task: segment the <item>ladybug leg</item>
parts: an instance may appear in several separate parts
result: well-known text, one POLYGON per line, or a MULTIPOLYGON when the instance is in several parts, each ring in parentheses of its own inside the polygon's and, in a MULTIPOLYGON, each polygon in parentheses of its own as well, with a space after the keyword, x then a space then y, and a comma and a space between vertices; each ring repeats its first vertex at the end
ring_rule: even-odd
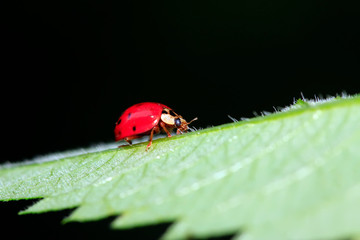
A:
POLYGON ((160 122, 160 125, 167 135, 168 137, 172 137, 170 133, 166 127, 165 123, 164 122, 160 122))
POLYGON ((131 139, 125 138, 123 139, 130 145, 132 145, 132 143, 131 139))
MULTIPOLYGON (((130 145, 132 145, 132 141, 130 139, 126 138, 123 139, 130 145)), ((119 148, 124 147, 128 145, 121 145, 119 146, 117 147, 119 148)))
POLYGON ((184 132, 188 132, 188 130, 184 130, 182 131, 179 129, 178 128, 176 133, 179 134, 183 134, 184 132))
POLYGON ((151 131, 149 141, 149 142, 146 148, 146 150, 147 152, 149 148, 150 148, 152 144, 153 135, 155 131, 157 133, 160 131, 158 126, 154 127, 151 131))
MULTIPOLYGON (((136 139, 142 136, 136 135, 134 136, 127 137, 122 140, 124 140, 130 145, 132 145, 132 140, 134 139, 136 139)), ((127 145, 122 145, 118 146, 119 148, 122 147, 129 146, 127 145)))

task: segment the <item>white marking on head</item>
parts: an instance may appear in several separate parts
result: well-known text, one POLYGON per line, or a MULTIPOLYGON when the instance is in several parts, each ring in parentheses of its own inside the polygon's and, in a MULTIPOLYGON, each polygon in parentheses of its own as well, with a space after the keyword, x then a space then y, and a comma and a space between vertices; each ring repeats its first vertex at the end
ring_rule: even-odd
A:
POLYGON ((171 114, 162 114, 161 116, 161 120, 165 123, 169 125, 175 125, 175 117, 170 115, 171 114))

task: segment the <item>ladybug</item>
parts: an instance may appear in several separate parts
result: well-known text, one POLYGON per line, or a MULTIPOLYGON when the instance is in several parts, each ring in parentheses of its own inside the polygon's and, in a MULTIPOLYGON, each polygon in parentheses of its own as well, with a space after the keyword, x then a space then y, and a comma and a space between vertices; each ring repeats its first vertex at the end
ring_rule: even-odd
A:
POLYGON ((115 141, 124 140, 131 145, 133 139, 139 138, 146 135, 150 135, 149 143, 146 148, 146 152, 152 144, 153 135, 162 131, 166 133, 168 137, 172 137, 170 133, 175 127, 177 130, 177 134, 183 133, 188 131, 188 125, 198 119, 196 118, 188 122, 179 115, 175 113, 172 109, 160 103, 150 102, 142 102, 134 105, 125 110, 119 118, 116 124, 114 132, 115 134, 115 141))

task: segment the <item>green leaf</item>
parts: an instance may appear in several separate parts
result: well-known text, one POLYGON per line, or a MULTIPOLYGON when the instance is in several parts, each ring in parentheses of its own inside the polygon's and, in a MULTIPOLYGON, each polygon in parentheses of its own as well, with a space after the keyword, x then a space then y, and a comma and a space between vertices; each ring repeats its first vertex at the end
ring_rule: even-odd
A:
POLYGON ((234 233, 238 239, 317 239, 358 237, 360 232, 360 97, 334 98, 323 101, 312 101, 302 100, 278 113, 243 121, 197 131, 188 134, 155 140, 150 151, 145 151, 146 142, 117 149, 115 143, 96 148, 46 156, 42 158, 22 163, 3 165, 0 170, 0 199, 4 201, 19 199, 43 198, 20 214, 37 213, 72 208, 77 208, 63 221, 91 221, 115 215, 119 216, 111 225, 115 228, 128 228, 164 222, 174 222, 163 237, 167 239, 183 239, 191 237, 206 237, 234 233))

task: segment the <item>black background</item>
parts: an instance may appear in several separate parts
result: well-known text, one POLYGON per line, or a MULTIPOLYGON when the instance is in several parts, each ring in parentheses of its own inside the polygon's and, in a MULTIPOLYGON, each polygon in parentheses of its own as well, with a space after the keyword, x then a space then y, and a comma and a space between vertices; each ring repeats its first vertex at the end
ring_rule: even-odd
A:
MULTIPOLYGON (((198 128, 230 122, 228 115, 237 118, 254 116, 253 112, 272 111, 273 107, 289 105, 303 93, 307 98, 340 94, 344 92, 351 94, 359 93, 360 86, 359 57, 360 50, 359 23, 359 7, 355 1, 328 1, 324 0, 294 1, 160 1, 35 1, 14 2, 2 7, 1 32, 1 122, 3 145, 0 162, 28 159, 41 154, 88 146, 95 143, 113 141, 113 126, 122 111, 133 104, 145 101, 155 101, 168 105, 189 120, 196 116, 200 119, 193 125, 198 128)), ((66 213, 51 213, 35 216, 16 216, 16 212, 27 206, 29 202, 0 203, 4 220, 26 230, 11 233, 20 236, 32 230, 34 235, 62 232, 51 237, 55 238, 73 234, 87 234, 78 227, 59 228, 58 223, 66 213)), ((143 232, 156 232, 157 227, 143 232)), ((168 226, 159 226, 160 232, 168 226)), ((132 236, 138 231, 126 232, 132 236)))

